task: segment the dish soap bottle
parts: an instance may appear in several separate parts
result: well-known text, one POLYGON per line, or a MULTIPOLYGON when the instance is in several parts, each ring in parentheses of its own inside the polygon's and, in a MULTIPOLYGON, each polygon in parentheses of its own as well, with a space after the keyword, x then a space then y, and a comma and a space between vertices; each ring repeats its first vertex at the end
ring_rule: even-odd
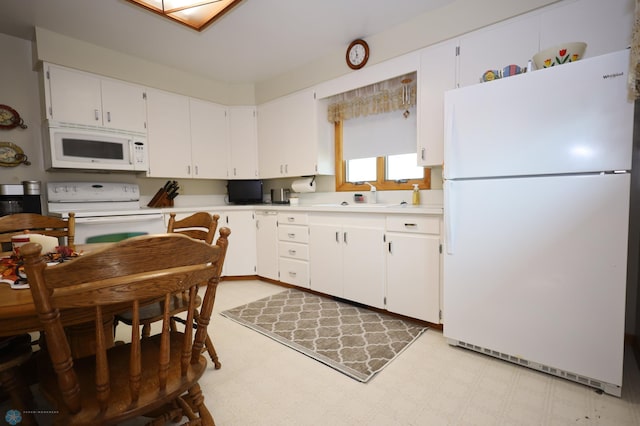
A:
POLYGON ((419 205, 420 203, 420 195, 419 191, 418 184, 413 184, 412 203, 414 205, 419 205))

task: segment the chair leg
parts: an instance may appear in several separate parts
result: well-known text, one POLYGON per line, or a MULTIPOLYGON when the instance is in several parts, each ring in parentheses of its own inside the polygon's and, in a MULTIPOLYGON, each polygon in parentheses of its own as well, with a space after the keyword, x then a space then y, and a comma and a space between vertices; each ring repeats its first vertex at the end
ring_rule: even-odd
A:
POLYGON ((149 323, 145 323, 143 324, 142 333, 142 338, 148 338, 150 335, 150 330, 151 328, 149 323))
MULTIPOLYGON (((205 342, 205 348, 214 364, 215 369, 220 369, 221 367, 217 353, 210 337, 207 332, 205 342)), ((197 328, 197 324, 199 313, 197 310, 194 314, 194 328, 197 328)))
POLYGON ((201 426, 215 426, 215 423, 211 414, 204 403, 204 397, 201 390, 200 386, 196 382, 192 387, 188 389, 188 394, 190 405, 198 412, 201 422, 201 426))
POLYGON ((207 333, 205 341, 205 347, 211 359, 214 364, 215 369, 219 369, 221 368, 221 364, 219 361, 217 353, 208 333, 207 333))

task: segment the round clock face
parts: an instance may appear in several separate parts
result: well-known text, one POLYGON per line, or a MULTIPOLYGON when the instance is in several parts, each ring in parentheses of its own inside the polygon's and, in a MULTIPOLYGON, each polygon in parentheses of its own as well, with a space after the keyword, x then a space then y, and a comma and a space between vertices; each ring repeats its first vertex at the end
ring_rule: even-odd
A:
POLYGON ((363 40, 358 39, 351 43, 347 50, 346 59, 348 66, 353 69, 358 69, 363 67, 367 63, 369 55, 369 48, 366 42, 363 40))

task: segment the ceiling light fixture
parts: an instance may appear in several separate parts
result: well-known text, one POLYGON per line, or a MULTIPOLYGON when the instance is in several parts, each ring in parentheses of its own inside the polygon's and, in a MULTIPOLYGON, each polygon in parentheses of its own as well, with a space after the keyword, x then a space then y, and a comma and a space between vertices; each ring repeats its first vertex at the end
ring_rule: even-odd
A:
POLYGON ((171 0, 126 0, 129 2, 135 4, 153 12, 174 20, 195 30, 201 31, 214 21, 229 11, 242 0, 171 0))

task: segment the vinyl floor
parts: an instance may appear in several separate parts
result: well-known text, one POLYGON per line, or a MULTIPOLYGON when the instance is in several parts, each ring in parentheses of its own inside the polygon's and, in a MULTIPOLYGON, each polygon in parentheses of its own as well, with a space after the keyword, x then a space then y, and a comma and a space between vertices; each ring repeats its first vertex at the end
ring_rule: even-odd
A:
MULTIPOLYGON (((640 426, 640 373, 631 349, 626 350, 622 398, 599 393, 588 387, 467 350, 448 346, 440 331, 429 329, 395 360, 365 385, 275 341, 219 315, 222 311, 283 291, 281 287, 263 281, 222 281, 218 290, 210 332, 222 364, 221 370, 210 369, 201 380, 206 403, 219 426, 391 425, 573 425, 640 426)), ((126 422, 127 426, 142 425, 149 420, 141 418, 126 422)), ((40 424, 50 424, 50 417, 39 415, 40 424)), ((119 326, 117 334, 127 335, 126 326, 119 326)), ((42 409, 47 405, 39 399, 42 409)))

